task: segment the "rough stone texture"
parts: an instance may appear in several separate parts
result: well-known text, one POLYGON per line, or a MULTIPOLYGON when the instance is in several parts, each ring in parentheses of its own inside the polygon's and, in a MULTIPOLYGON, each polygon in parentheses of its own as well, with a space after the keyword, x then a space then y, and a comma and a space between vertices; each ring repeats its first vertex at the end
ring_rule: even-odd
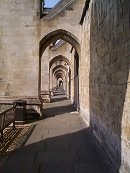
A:
POLYGON ((82 27, 82 33, 81 38, 82 36, 81 49, 81 57, 79 71, 80 69, 79 77, 80 86, 79 84, 80 95, 80 111, 86 122, 88 125, 90 122, 89 105, 89 81, 90 63, 90 21, 91 23, 90 15, 90 11, 88 11, 86 16, 84 20, 84 23, 82 27))
POLYGON ((15 1, 16 0, 6 1, 2 0, 0 3, 0 51, 1 69, 0 67, 1 74, 0 72, 1 78, 1 84, 0 86, 1 96, 37 96, 37 86, 35 85, 32 87, 32 82, 28 83, 26 82, 29 81, 38 81, 37 75, 38 71, 38 42, 39 44, 38 31, 39 21, 34 21, 34 17, 37 16, 37 8, 36 10, 34 4, 31 0, 19 2, 15 1))
MULTIPOLYGON (((32 0, 9 0, 1 0, 0 3, 0 98, 1 96, 0 102, 3 101, 13 100, 17 98, 22 98, 26 99, 33 98, 38 98, 41 91, 39 85, 40 78, 39 74, 40 68, 40 61, 39 54, 44 50, 39 50, 41 42, 39 41, 44 41, 43 49, 50 45, 49 40, 56 41, 55 38, 59 39, 63 38, 71 42, 74 49, 70 52, 70 45, 66 43, 55 51, 51 51, 46 49, 42 56, 41 60, 42 73, 41 90, 49 91, 49 62, 56 56, 61 54, 69 59, 71 66, 71 98, 72 102, 80 106, 80 111, 82 116, 86 122, 93 130, 93 134, 109 156, 115 168, 120 172, 126 173, 130 172, 130 73, 130 16, 129 14, 130 0, 103 0, 91 0, 91 1, 82 26, 79 25, 85 1, 80 0, 76 2, 71 6, 72 10, 66 10, 51 21, 40 19, 40 1, 38 0, 30 1, 32 0), (78 86, 76 81, 75 54, 75 49, 77 50, 79 57, 79 97, 80 101, 78 103, 78 86), (52 32, 57 30, 54 36, 52 32)), ((85 165, 82 164, 74 167, 78 170, 82 169, 84 171, 85 165)), ((53 83, 55 88, 57 83, 56 79, 53 75, 53 83)))
POLYGON ((110 1, 92 0, 88 11, 84 20, 82 35, 82 39, 81 68, 81 75, 80 79, 81 83, 80 88, 81 96, 80 98, 81 112, 83 116, 87 121, 89 120, 90 125, 93 129, 93 133, 99 142, 104 148, 113 163, 119 172, 130 172, 130 143, 129 139, 130 135, 130 121, 129 117, 130 111, 130 101, 129 72, 130 68, 129 45, 130 34, 129 15, 129 9, 130 3, 128 0, 118 1, 112 0, 110 1), (83 67, 85 69, 82 71, 83 67))
POLYGON ((40 20, 39 12, 40 10, 39 0, 32 1, 30 0, 21 2, 19 1, 6 1, 2 0, 0 3, 0 58, 0 84, 1 97, 10 96, 8 97, 17 96, 19 97, 24 96, 28 97, 31 96, 38 96, 38 85, 39 55, 39 41, 46 35, 52 31, 59 29, 65 29, 75 34, 80 41, 80 25, 77 23, 79 22, 83 6, 83 3, 78 3, 74 4, 74 9, 66 12, 65 16, 58 16, 52 21, 46 21, 43 19, 40 20), (77 8, 81 12, 77 14, 77 8))

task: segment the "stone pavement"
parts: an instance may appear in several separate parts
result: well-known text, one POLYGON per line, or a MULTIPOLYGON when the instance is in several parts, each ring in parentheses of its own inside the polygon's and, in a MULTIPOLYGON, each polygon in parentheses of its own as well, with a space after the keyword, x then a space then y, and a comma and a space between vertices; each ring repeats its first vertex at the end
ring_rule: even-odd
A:
POLYGON ((85 124, 81 118, 78 112, 74 111, 73 106, 71 105, 69 100, 62 100, 61 97, 55 96, 53 98, 53 103, 46 104, 45 109, 45 119, 38 121, 32 124, 36 125, 25 145, 17 150, 14 151, 9 155, 0 171, 0 173, 112 173, 105 165, 98 151, 97 150, 91 137, 89 128, 85 126, 85 124))

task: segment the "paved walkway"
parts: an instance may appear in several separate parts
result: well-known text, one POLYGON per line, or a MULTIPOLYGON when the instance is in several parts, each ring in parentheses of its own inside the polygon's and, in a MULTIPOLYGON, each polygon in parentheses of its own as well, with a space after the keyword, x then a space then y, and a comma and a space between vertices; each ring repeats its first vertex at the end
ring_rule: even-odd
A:
POLYGON ((90 135, 89 128, 86 127, 80 116, 78 112, 74 111, 74 110, 69 100, 64 100, 64 95, 58 97, 58 93, 53 98, 53 103, 50 103, 45 106, 45 119, 38 121, 32 124, 36 125, 25 145, 19 149, 11 153, 5 163, 2 169, 0 169, 0 173, 112 173, 104 165, 96 148, 95 147, 90 135))

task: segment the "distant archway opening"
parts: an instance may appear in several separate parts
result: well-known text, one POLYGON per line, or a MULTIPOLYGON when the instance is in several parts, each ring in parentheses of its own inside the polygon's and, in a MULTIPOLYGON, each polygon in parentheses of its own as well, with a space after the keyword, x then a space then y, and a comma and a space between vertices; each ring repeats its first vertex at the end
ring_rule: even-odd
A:
MULTIPOLYGON (((39 46, 39 77, 38 90, 38 94, 41 101, 42 101, 41 96, 41 59, 43 54, 46 49, 51 43, 55 42, 60 39, 61 39, 67 42, 71 45, 72 45, 73 49, 75 50, 77 59, 81 58, 80 57, 80 45, 78 40, 76 36, 75 36, 71 33, 67 31, 60 29, 58 30, 56 30, 48 34, 44 37, 41 40, 39 46)), ((74 100, 75 106, 78 107, 79 103, 79 98, 77 98, 80 95, 78 94, 77 93, 77 97, 74 97, 74 99, 78 99, 78 101, 74 100)), ((78 86, 74 86, 75 88, 75 93, 79 92, 79 84, 78 82, 74 83, 78 86)), ((79 75, 79 70, 78 65, 73 68, 76 68, 76 72, 77 70, 79 75)), ((74 58, 74 61, 76 61, 76 58, 74 58)), ((79 64, 79 59, 76 63, 78 62, 79 64)))

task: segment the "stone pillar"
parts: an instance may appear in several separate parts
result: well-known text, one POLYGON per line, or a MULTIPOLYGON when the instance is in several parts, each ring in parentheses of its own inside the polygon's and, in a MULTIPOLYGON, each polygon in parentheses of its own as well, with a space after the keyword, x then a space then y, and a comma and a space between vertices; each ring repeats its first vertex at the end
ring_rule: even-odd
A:
POLYGON ((66 95, 68 99, 69 97, 69 73, 70 72, 66 71, 66 95))
POLYGON ((49 77, 50 83, 50 91, 54 90, 53 89, 53 79, 52 68, 50 68, 49 76, 51 77, 49 77))
POLYGON ((44 53, 41 59, 41 96, 44 102, 50 102, 50 89, 49 91, 50 86, 49 73, 49 58, 48 47, 47 49, 44 53))

